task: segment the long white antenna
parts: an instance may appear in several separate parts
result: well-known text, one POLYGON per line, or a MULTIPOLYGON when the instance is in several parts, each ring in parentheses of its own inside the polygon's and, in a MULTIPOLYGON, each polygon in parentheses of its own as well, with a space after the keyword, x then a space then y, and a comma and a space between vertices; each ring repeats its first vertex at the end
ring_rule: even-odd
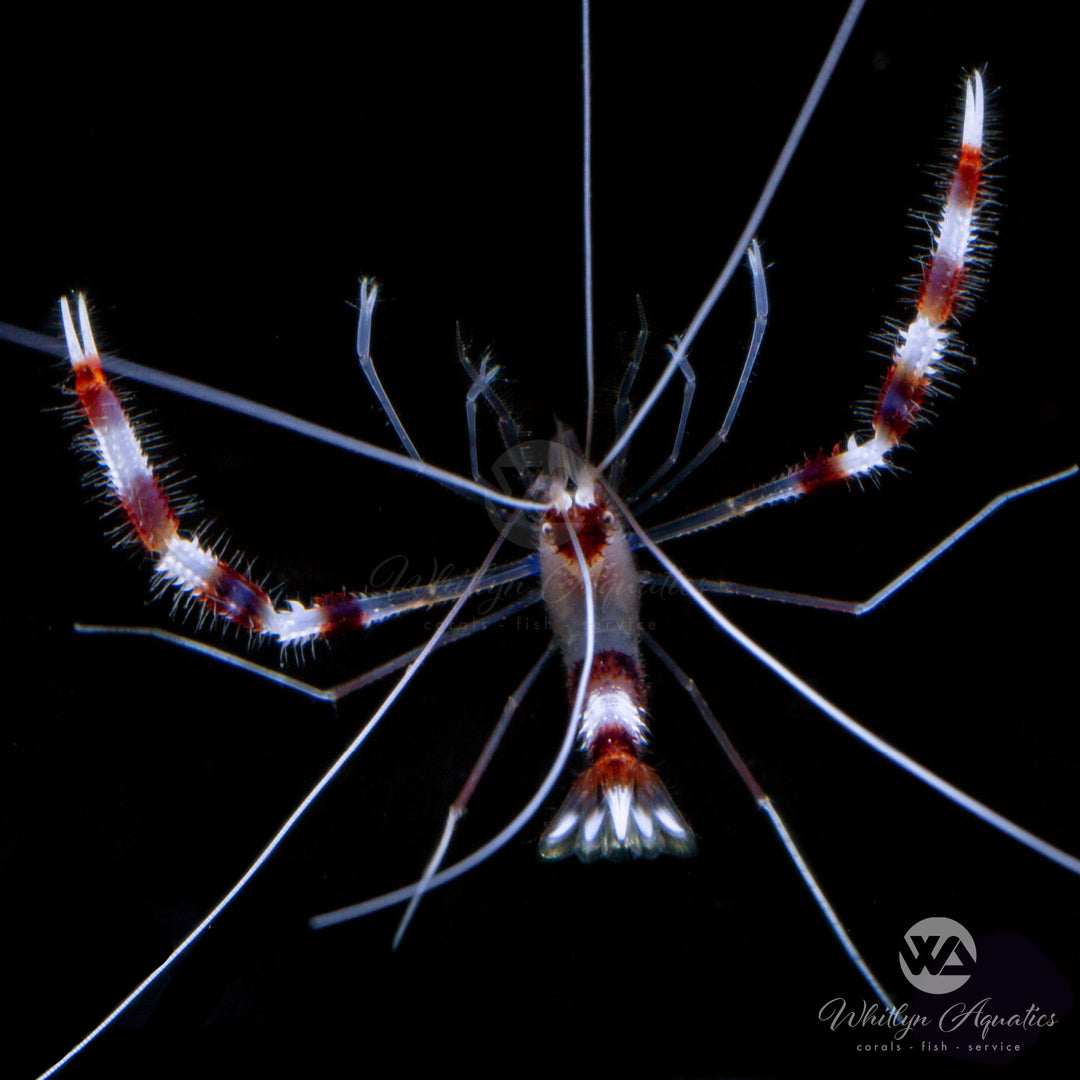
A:
POLYGON ((945 780, 860 724, 804 681, 784 664, 740 629, 706 598, 680 569, 648 535, 623 501, 605 484, 607 494, 648 551, 672 577, 679 587, 717 627, 821 712, 873 750, 974 816, 1037 853, 1080 876, 1080 858, 1059 848, 1005 817, 945 780))
POLYGON ((635 415, 600 464, 600 469, 606 469, 618 456, 652 408, 680 366, 687 352, 729 281, 748 248, 771 202, 853 30, 866 0, 852 0, 823 63, 752 212, 716 281, 674 349, 668 365, 635 415))
MULTIPOLYGON (((37 1080, 46 1080, 74 1058, 106 1029, 198 940, 266 862, 309 808, 365 741, 451 627, 468 598, 479 584, 505 539, 500 533, 473 578, 473 588, 467 589, 447 613, 418 655, 385 698, 372 717, 299 803, 250 865, 211 910, 152 972, 147 976, 94 1028, 59 1060, 39 1076, 37 1080)), ((585 680, 584 675, 579 696, 583 697, 585 680)))
POLYGON ((593 434, 595 405, 593 253, 592 218, 591 165, 592 136, 591 125, 591 69, 590 0, 582 0, 583 140, 583 218, 584 240, 584 288, 587 406, 585 453, 586 460, 590 460, 593 434))
MULTIPOLYGON (((527 511, 548 510, 549 504, 511 496, 420 460, 378 446, 274 408, 200 382, 103 353, 100 357, 101 365, 107 372, 160 388, 190 399, 204 402, 375 461, 435 480, 457 490, 470 493, 504 506, 527 511)), ((0 324, 0 337, 33 348, 39 348, 30 334, 8 336, 2 332, 7 324, 0 324)), ((54 351, 51 345, 41 351, 54 351)))
POLYGON ((529 801, 516 817, 488 842, 458 862, 445 869, 391 892, 339 909, 312 917, 308 924, 314 929, 324 929, 412 899, 420 892, 426 893, 464 874, 496 853, 528 823, 540 808, 562 773, 573 749, 582 715, 596 648, 596 623, 593 585, 578 535, 568 518, 563 518, 580 569, 585 610, 585 643, 575 695, 564 737, 554 763, 529 801))

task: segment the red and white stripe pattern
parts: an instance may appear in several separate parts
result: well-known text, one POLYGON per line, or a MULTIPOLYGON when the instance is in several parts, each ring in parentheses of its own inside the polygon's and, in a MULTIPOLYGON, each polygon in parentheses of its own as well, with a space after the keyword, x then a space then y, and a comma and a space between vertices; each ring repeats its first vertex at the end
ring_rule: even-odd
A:
POLYGON ((768 504, 795 498, 826 485, 866 474, 888 465, 888 456, 918 419, 925 399, 933 390, 933 379, 945 365, 951 334, 948 323, 974 288, 970 270, 988 241, 980 235, 980 211, 986 195, 983 173, 985 113, 983 81, 978 71, 967 82, 960 143, 929 259, 922 275, 915 318, 898 333, 890 368, 871 413, 872 433, 862 442, 853 434, 844 445, 814 458, 774 480, 661 529, 658 535, 670 538, 750 512, 768 504))
POLYGON ((654 857, 662 853, 691 855, 696 847, 694 836, 656 773, 640 759, 647 745, 646 696, 638 647, 639 581, 624 531, 600 488, 587 477, 566 504, 548 513, 541 528, 541 570, 545 600, 566 667, 571 697, 581 677, 585 613, 581 569, 568 535, 567 521, 576 533, 593 586, 596 643, 579 730, 580 745, 589 762, 540 840, 540 855, 554 859, 574 854, 585 862, 599 858, 654 857))
POLYGON ((76 395, 89 425, 108 489, 117 501, 135 537, 154 562, 154 572, 164 584, 190 596, 216 616, 223 617, 253 632, 276 640, 283 645, 297 645, 335 631, 357 628, 373 620, 364 597, 346 594, 318 598, 311 607, 289 600, 284 611, 275 607, 265 590, 181 530, 179 521, 125 411, 104 374, 90 324, 85 298, 78 296, 79 334, 76 330, 66 298, 60 302, 67 349, 74 372, 76 395))
MULTIPOLYGON (((598 604, 597 645, 581 727, 581 740, 590 762, 541 840, 541 855, 557 858, 573 853, 584 859, 693 851, 693 836, 656 775, 639 759, 646 742, 644 691, 637 646, 637 594, 626 536, 588 475, 564 505, 549 513, 542 532, 541 561, 545 597, 572 684, 579 674, 583 615, 578 565, 569 543, 553 534, 572 523, 584 551, 598 604)), ((872 414, 872 434, 861 442, 852 435, 844 448, 814 459, 774 481, 665 527, 672 537, 775 502, 798 497, 826 484, 873 472, 888 464, 888 456, 919 418, 920 410, 949 349, 949 323, 971 282, 967 272, 978 246, 978 214, 983 197, 984 87, 978 71, 967 82, 960 144, 928 264, 925 268, 914 320, 900 331, 890 367, 872 414)))
POLYGON ((967 273, 978 239, 978 210, 985 193, 983 185, 983 144, 985 121, 984 90, 980 72, 975 72, 965 87, 965 103, 960 145, 929 263, 925 266, 914 320, 900 332, 890 368, 880 392, 873 414, 873 436, 860 445, 853 436, 845 449, 809 463, 790 477, 803 493, 831 481, 867 473, 884 465, 888 454, 919 419, 919 411, 947 351, 950 332, 946 327, 963 298, 967 273))
MULTIPOLYGON (((648 742, 642 679, 637 661, 624 653, 609 651, 597 654, 589 679, 589 687, 581 723, 580 740, 590 763, 574 781, 568 796, 541 838, 540 855, 553 859, 575 854, 586 863, 598 858, 655 857, 662 853, 692 855, 697 848, 693 834, 656 772, 640 759, 648 742)), ((570 675, 571 685, 579 675, 576 671, 570 675)))

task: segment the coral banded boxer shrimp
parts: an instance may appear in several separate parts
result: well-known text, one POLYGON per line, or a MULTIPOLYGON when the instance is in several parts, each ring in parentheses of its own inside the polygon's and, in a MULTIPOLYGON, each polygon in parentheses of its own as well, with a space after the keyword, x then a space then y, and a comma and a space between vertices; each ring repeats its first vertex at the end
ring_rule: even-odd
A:
MULTIPOLYGON (((700 820, 700 816, 691 814, 690 816, 692 821, 694 821, 698 826, 700 828, 702 824, 700 820)), ((661 723, 663 718, 658 716, 657 721, 658 725, 661 723)), ((773 465, 767 465, 766 468, 771 468, 773 465)), ((829 434, 831 435, 831 431, 829 434)))

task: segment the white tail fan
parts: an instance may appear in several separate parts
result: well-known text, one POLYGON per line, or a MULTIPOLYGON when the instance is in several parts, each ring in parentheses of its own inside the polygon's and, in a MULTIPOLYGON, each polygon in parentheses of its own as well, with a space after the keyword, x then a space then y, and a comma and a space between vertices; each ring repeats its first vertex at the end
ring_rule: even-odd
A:
POLYGON ((587 863, 599 858, 618 859, 629 857, 654 858, 661 854, 687 856, 695 854, 696 842, 692 831, 654 769, 627 755, 615 767, 608 759, 592 765, 576 778, 568 795, 540 840, 540 854, 547 859, 560 859, 574 854, 587 863))

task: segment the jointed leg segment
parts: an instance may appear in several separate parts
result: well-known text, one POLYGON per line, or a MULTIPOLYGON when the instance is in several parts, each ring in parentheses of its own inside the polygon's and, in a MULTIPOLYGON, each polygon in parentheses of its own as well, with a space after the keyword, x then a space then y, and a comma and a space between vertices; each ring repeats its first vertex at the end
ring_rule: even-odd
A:
MULTIPOLYGON (((154 572, 163 587, 174 587, 201 605, 201 610, 226 619, 284 646, 296 646, 329 634, 358 629, 407 611, 418 610, 458 597, 469 586, 470 578, 462 577, 389 594, 371 596, 343 593, 316 598, 310 607, 291 599, 282 608, 275 605, 264 588, 204 546, 197 536, 182 533, 180 522, 129 418, 103 372, 84 297, 78 297, 78 333, 66 298, 60 301, 68 355, 75 374, 76 395, 87 421, 106 484, 126 518, 126 526, 154 562, 154 572)), ((480 586, 486 589, 524 579, 534 572, 530 559, 522 559, 493 571, 480 586)), ((367 295, 362 287, 359 344, 362 362, 369 342, 371 314, 376 290, 367 295)))
MULTIPOLYGON (((870 612, 904 586, 1006 503, 1076 475, 1080 469, 1074 465, 1055 474, 1000 494, 923 556, 867 599, 859 601, 847 601, 781 590, 751 586, 732 582, 695 579, 693 583, 703 593, 715 595, 732 595, 860 616, 870 612)), ((642 583, 671 589, 675 585, 670 577, 654 574, 641 574, 642 583)), ((654 541, 658 537, 651 532, 654 541)))
POLYGON ((951 331, 945 328, 963 301, 965 286, 971 287, 969 268, 979 249, 979 210, 985 193, 982 172, 985 115, 984 90, 980 73, 975 72, 966 85, 961 141, 929 261, 925 269, 914 319, 899 333, 891 364, 872 413, 872 434, 862 442, 852 435, 845 446, 809 461, 775 480, 698 512, 649 530, 655 541, 673 539, 718 524, 772 503, 792 499, 832 483, 872 473, 889 465, 888 455, 901 444, 907 432, 916 424, 927 396, 933 392, 933 380, 945 363, 951 331))
MULTIPOLYGON (((768 297, 763 260, 758 242, 754 239, 747 251, 747 262, 752 277, 755 317, 751 341, 746 354, 736 389, 732 396, 720 427, 698 452, 671 480, 659 487, 652 488, 676 462, 681 451, 688 406, 685 402, 677 437, 670 461, 640 490, 647 493, 636 506, 640 514, 664 499, 680 484, 703 464, 727 439, 738 412, 763 341, 768 319, 768 297)), ((631 497, 631 502, 636 501, 637 495, 631 497)))

